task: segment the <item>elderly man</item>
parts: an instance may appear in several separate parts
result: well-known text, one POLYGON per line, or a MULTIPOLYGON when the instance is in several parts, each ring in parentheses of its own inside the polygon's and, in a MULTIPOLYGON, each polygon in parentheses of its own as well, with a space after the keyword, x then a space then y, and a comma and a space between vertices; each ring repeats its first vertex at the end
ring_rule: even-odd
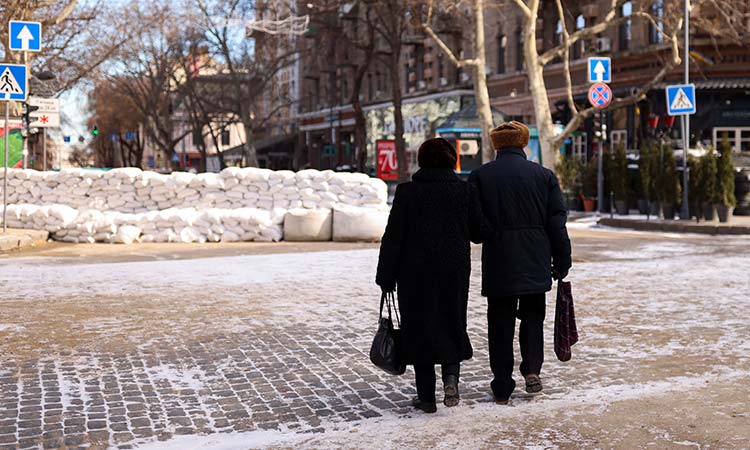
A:
POLYGON ((496 401, 500 404, 507 404, 516 384, 512 376, 514 363, 513 345, 516 317, 520 319, 519 337, 522 359, 520 370, 525 379, 527 392, 533 393, 542 391, 540 376, 543 360, 543 323, 545 316, 545 293, 552 289, 552 276, 561 279, 566 277, 571 266, 571 246, 566 227, 567 213, 557 179, 553 172, 528 160, 524 150, 529 141, 529 129, 521 123, 513 121, 504 124, 491 131, 492 143, 497 152, 497 159, 472 172, 470 180, 476 186, 480 196, 484 213, 496 232, 491 239, 484 241, 482 256, 482 295, 488 297, 488 318, 490 361, 494 377, 491 385, 496 401))

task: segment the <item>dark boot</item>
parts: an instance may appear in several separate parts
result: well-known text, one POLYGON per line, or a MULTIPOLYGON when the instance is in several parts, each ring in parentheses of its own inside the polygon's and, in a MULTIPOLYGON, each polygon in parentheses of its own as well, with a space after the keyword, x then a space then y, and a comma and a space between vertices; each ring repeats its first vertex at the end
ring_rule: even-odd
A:
POLYGON ((458 406, 460 400, 460 396, 458 386, 458 378, 454 375, 448 375, 444 383, 444 405, 448 407, 458 406))
POLYGON ((437 409, 436 404, 432 403, 424 402, 418 398, 413 398, 412 404, 415 408, 420 410, 426 413, 436 413, 437 409))
POLYGON ((538 375, 532 374, 528 374, 530 375, 525 376, 526 386, 526 393, 536 393, 541 392, 543 388, 542 383, 538 375))

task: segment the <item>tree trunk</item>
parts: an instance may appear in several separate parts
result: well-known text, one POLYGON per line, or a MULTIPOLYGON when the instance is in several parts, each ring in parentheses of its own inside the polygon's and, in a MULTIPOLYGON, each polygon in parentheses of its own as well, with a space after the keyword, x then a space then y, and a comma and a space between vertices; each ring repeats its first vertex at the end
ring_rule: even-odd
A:
POLYGON ((359 67, 355 76, 353 84, 353 91, 351 100, 355 118, 355 126, 354 130, 355 136, 356 158, 357 170, 360 172, 366 172, 367 151, 366 144, 366 122, 360 99, 360 94, 363 80, 369 66, 369 54, 367 63, 359 67))
POLYGON ((241 118, 245 134, 245 142, 243 146, 244 150, 244 167, 258 167, 258 163, 257 152, 254 144, 252 124, 250 116, 250 112, 242 108, 241 113, 241 118))
POLYGON ((408 181, 409 176, 407 158, 404 137, 404 124, 402 110, 402 96, 400 82, 400 51, 394 51, 395 49, 391 49, 393 51, 391 60, 391 86, 393 101, 394 112, 393 116, 394 120, 394 129, 397 158, 398 172, 398 182, 401 183, 408 181))
POLYGON ((482 131, 482 156, 483 164, 495 160, 495 151, 492 145, 490 137, 490 131, 493 127, 493 120, 489 93, 487 84, 486 63, 484 21, 484 0, 475 0, 475 26, 476 30, 475 43, 475 58, 478 62, 474 67, 474 89, 478 115, 480 124, 482 131))
POLYGON ((539 63, 539 57, 536 42, 536 23, 537 9, 533 9, 531 18, 525 18, 524 35, 524 45, 525 59, 527 66, 527 74, 529 81, 529 91, 531 95, 539 137, 539 144, 541 149, 542 165, 553 170, 559 156, 559 152, 551 146, 555 134, 544 76, 544 66, 539 63))

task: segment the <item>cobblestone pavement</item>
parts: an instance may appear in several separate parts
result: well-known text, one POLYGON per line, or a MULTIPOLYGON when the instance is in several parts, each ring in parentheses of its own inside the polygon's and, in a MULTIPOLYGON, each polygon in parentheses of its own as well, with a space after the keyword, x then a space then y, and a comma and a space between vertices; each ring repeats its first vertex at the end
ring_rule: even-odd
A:
MULTIPOLYGON (((411 375, 391 378, 372 367, 366 355, 376 324, 378 293, 373 283, 377 249, 198 258, 199 249, 187 259, 125 258, 51 256, 11 257, 0 262, 0 450, 36 448, 131 448, 159 440, 178 440, 180 435, 269 431, 296 439, 272 446, 372 448, 414 444, 407 435, 383 441, 382 430, 406 420, 419 436, 427 425, 407 406, 414 393, 411 375), (352 429, 361 429, 358 440, 352 437, 352 429)), ((552 296, 548 302, 547 338, 550 342, 543 376, 547 394, 533 399, 517 390, 511 410, 550 415, 565 428, 551 428, 518 417, 520 429, 499 424, 472 430, 472 441, 453 441, 439 431, 450 428, 450 417, 442 410, 429 432, 451 447, 514 447, 535 443, 544 447, 634 448, 649 443, 658 448, 679 448, 685 441, 709 448, 746 448, 750 439, 750 393, 734 387, 750 383, 750 261, 746 255, 749 240, 679 237, 585 231, 575 231, 575 267, 571 276, 582 338, 570 363, 558 363, 551 350, 552 296), (648 403, 644 396, 686 391, 697 392, 716 380, 722 381, 691 410, 693 428, 679 428, 680 417, 669 425, 633 422, 631 414, 646 414, 636 404, 658 413, 664 402, 648 403), (598 429, 609 423, 613 430, 598 429)), ((479 249, 475 247, 469 326, 476 357, 462 369, 462 414, 480 424, 490 404, 484 300, 479 297, 479 249)), ((111 247, 113 256, 123 247, 111 247)))

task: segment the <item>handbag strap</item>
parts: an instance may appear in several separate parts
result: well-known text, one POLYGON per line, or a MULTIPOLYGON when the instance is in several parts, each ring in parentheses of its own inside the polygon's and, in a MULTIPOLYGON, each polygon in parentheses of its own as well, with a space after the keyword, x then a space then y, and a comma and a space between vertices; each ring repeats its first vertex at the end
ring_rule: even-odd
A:
POLYGON ((396 319, 396 322, 399 329, 401 327, 400 323, 400 319, 397 306, 396 303, 395 293, 391 292, 389 298, 388 296, 389 308, 389 320, 391 317, 391 305, 393 308, 393 313, 396 319))

